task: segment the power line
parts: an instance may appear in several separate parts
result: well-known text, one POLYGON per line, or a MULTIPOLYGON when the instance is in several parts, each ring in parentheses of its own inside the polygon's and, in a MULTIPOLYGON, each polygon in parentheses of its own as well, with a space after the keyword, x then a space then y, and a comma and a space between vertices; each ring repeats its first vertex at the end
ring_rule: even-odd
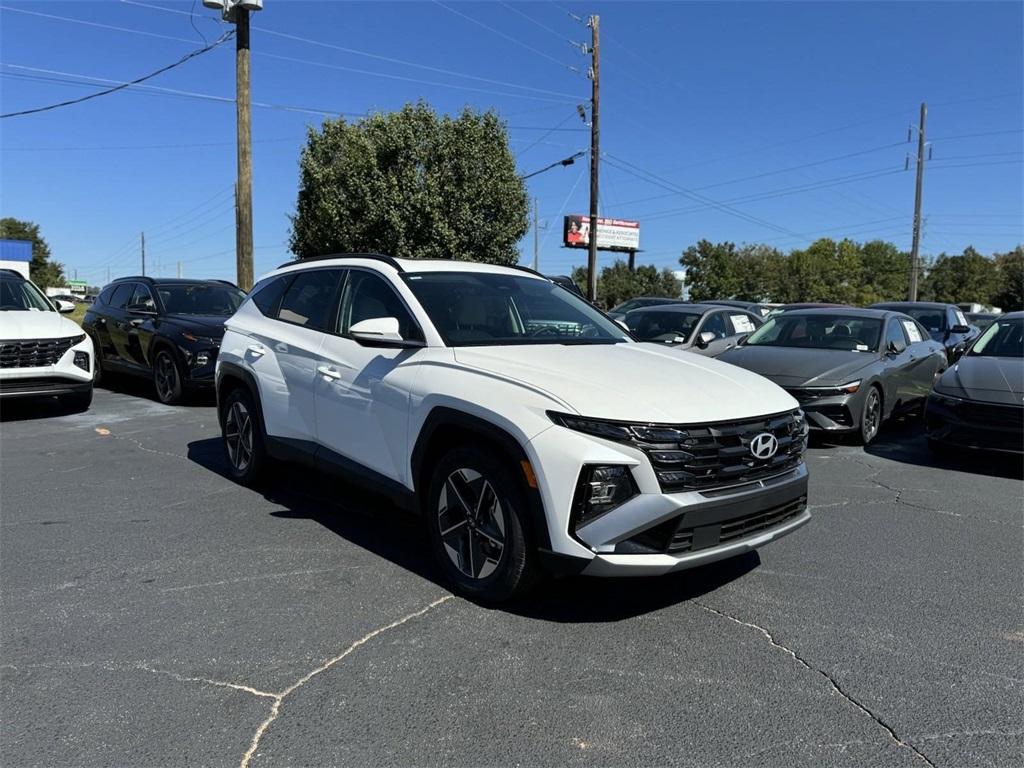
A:
POLYGON ((526 19, 536 26, 544 30, 557 37, 562 41, 575 46, 577 43, 565 35, 542 23, 510 4, 505 2, 497 3, 510 11, 526 19))
POLYGON ((712 207, 741 219, 784 234, 797 235, 793 231, 763 219, 751 215, 732 207, 727 203, 717 201, 675 184, 616 156, 609 154, 606 157, 613 161, 631 168, 647 177, 645 180, 652 184, 677 193, 704 204, 704 207, 712 207))
POLYGON ((954 140, 959 139, 1011 134, 1024 133, 1024 129, 1010 129, 1003 130, 962 134, 936 137, 931 140, 932 142, 954 140))
POLYGON ((87 20, 62 16, 0 5, 0 10, 55 20, 77 23, 82 25, 162 39, 193 44, 194 40, 135 29, 115 26, 87 20))
MULTIPOLYGON (((568 115, 553 128, 548 129, 527 147, 516 154, 517 158, 521 156, 535 147, 554 132, 562 130, 569 130, 576 131, 581 129, 567 129, 561 128, 565 123, 577 116, 574 111, 568 115)), ((520 130, 525 130, 525 128, 517 128, 520 130)), ((509 130, 514 129, 510 125, 509 130)))
POLYGON ((0 119, 39 113, 76 104, 116 92, 131 86, 136 86, 145 81, 184 64, 190 60, 215 48, 232 37, 234 31, 228 31, 212 43, 202 48, 193 51, 183 56, 176 61, 138 78, 98 92, 75 99, 31 109, 8 113, 0 114, 0 119))
MULTIPOLYGON (((235 142, 215 142, 172 144, 142 145, 105 145, 49 147, 50 146, 14 147, 0 146, 0 152, 60 152, 83 151, 117 151, 210 148, 230 146, 235 146, 235 142)), ((303 137, 283 137, 268 139, 256 140, 252 143, 274 143, 299 141, 303 137)))
MULTIPOLYGON (((23 71, 75 78, 100 83, 119 83, 131 89, 154 95, 167 95, 211 101, 234 105, 234 98, 201 93, 157 86, 127 83, 116 80, 21 65, 0 62, 0 66, 23 71)), ((290 105, 259 102, 252 102, 252 106, 261 108, 323 116, 342 115, 360 117, 366 113, 358 113, 319 109, 290 105)), ((88 86, 89 83, 67 81, 68 85, 88 86)), ((5 76, 20 76, 8 72, 5 76)), ((19 75, 23 78, 30 79, 28 75, 19 75)))
MULTIPOLYGON (((376 60, 484 83, 573 99, 573 95, 527 85, 513 83, 419 63, 307 38, 277 30, 260 27, 253 25, 252 29, 268 35, 316 46, 322 47, 354 55, 362 56, 376 60)), ((187 15, 187 12, 126 0, 120 0, 125 4, 138 6, 147 9, 187 15)), ((381 74, 357 70, 351 70, 367 74, 381 74)), ((430 84, 429 81, 414 81, 412 82, 424 82, 430 84)), ((317 63, 296 60, 303 63, 317 63)), ((459 87, 452 84, 450 87, 459 87)))
POLYGON ((579 74, 578 68, 573 67, 564 63, 556 58, 527 44, 516 38, 506 34, 474 18, 452 8, 437 0, 433 0, 434 4, 483 28, 519 46, 556 64, 560 67, 579 74))

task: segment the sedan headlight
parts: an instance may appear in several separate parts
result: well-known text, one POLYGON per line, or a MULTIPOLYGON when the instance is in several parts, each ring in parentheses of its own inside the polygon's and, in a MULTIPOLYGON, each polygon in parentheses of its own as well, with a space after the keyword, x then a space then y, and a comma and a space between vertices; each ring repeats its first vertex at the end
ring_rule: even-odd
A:
POLYGON ((196 343, 203 343, 211 345, 219 345, 219 340, 209 337, 195 335, 186 331, 182 331, 181 336, 189 341, 196 343))
POLYGON ((828 394, 855 394, 859 389, 861 384, 861 380, 857 380, 839 386, 817 387, 801 387, 804 391, 818 392, 828 394))

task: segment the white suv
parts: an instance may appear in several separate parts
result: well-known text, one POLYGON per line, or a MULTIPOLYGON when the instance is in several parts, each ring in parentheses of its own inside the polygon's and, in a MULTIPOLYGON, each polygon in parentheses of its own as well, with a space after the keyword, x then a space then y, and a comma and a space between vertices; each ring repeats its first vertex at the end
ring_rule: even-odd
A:
MULTIPOLYGON (((77 324, 61 315, 37 287, 16 270, 0 269, 0 399, 58 396, 62 403, 74 410, 86 410, 91 403, 93 388, 94 353, 92 342, 77 324)), ((72 312, 75 305, 60 301, 61 312, 72 312)))
POLYGON ((462 593, 496 601, 520 592, 544 571, 612 575, 660 574, 744 553, 807 523, 806 424, 794 398, 759 375, 694 354, 636 342, 619 326, 576 295, 528 269, 443 260, 407 260, 371 255, 326 257, 287 264, 262 279, 227 325, 216 369, 219 414, 232 473, 240 482, 256 482, 270 457, 302 461, 363 480, 425 515, 432 547, 443 570, 462 593))

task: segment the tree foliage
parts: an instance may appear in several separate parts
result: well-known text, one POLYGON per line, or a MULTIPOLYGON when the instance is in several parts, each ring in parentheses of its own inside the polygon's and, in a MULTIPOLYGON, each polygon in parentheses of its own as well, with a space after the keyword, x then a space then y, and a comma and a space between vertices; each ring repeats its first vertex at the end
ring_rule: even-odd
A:
POLYGON ((996 288, 992 297, 992 304, 999 307, 1008 312, 1024 310, 1024 246, 1019 246, 1012 251, 995 255, 996 275, 995 282, 996 288))
MULTIPOLYGON (((628 299, 640 296, 649 296, 677 298, 681 295, 682 284, 670 269, 665 268, 660 271, 652 265, 638 266, 632 272, 624 260, 616 260, 613 264, 603 267, 597 280, 597 301, 600 306, 610 308, 628 299)), ((578 267, 573 270, 572 278, 585 294, 587 286, 587 276, 585 267, 578 267)))
POLYGON ((506 129, 494 112, 477 113, 467 108, 457 117, 439 116, 423 101, 391 113, 379 113, 350 124, 343 119, 325 121, 319 130, 311 127, 300 160, 300 181, 296 213, 292 220, 290 248, 300 258, 335 252, 378 252, 398 257, 462 259, 513 265, 519 260, 517 245, 528 229, 528 199, 508 145, 506 129))
POLYGON ((971 301, 987 302, 996 291, 997 282, 996 261, 983 256, 972 247, 968 247, 961 255, 949 256, 943 254, 932 264, 922 286, 921 299, 951 303, 971 301))
POLYGON ((64 269, 62 264, 51 260, 51 254, 49 246, 40 233, 39 225, 33 222, 24 221, 9 217, 0 219, 0 239, 25 240, 32 242, 32 259, 30 263, 30 277, 32 281, 42 288, 65 285, 64 269))

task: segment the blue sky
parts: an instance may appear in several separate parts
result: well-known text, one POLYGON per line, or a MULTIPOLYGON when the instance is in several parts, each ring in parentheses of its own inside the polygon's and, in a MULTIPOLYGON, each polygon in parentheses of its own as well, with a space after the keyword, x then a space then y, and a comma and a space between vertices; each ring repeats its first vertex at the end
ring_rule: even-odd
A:
MULTIPOLYGON (((1020 2, 596 2, 592 3, 318 2, 267 0, 253 20, 253 101, 271 106, 253 108, 256 274, 287 260, 288 215, 295 209, 298 152, 308 127, 328 113, 364 114, 423 98, 440 111, 493 108, 506 118, 521 171, 527 173, 587 147, 588 135, 574 107, 590 99, 585 60, 569 43, 587 39, 590 31, 568 14, 600 13, 602 34, 602 214, 641 220, 641 262, 676 267, 680 250, 702 238, 799 247, 819 236, 887 239, 910 248, 914 170, 903 171, 908 128, 925 100, 934 159, 926 165, 923 254, 959 251, 969 243, 986 253, 1010 249, 1023 240, 1024 19, 1020 2)), ((233 278, 234 89, 233 42, 147 82, 159 90, 126 90, 82 104, 0 121, 0 214, 39 222, 56 258, 91 282, 138 271, 138 232, 146 230, 148 271, 174 275, 180 260, 185 276, 233 278)), ((203 44, 192 24, 211 41, 226 28, 199 2, 168 0, 39 2, 0 0, 0 106, 5 113, 74 98, 107 83, 141 77, 203 44)), ((560 215, 587 210, 586 162, 529 179, 542 216, 541 270, 566 273, 584 254, 560 248, 560 215)), ((532 260, 533 231, 521 243, 525 264, 532 260)))

